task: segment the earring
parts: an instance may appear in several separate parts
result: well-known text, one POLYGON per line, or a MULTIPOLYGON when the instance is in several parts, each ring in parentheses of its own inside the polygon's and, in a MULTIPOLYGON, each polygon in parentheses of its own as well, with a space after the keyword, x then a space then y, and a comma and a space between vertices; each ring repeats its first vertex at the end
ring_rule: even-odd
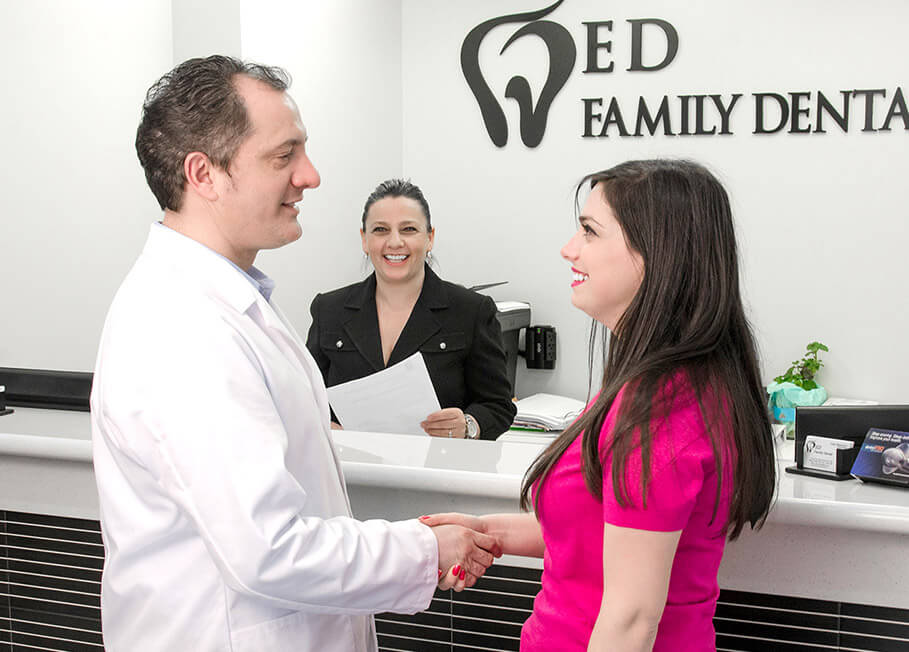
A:
POLYGON ((431 250, 427 252, 426 257, 427 262, 431 263, 433 259, 433 255, 431 250))

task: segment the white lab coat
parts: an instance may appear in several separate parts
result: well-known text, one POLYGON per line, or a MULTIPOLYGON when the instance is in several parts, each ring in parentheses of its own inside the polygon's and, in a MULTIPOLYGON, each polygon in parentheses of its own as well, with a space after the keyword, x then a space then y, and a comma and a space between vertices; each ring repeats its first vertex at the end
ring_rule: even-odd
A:
POLYGON ((355 521, 351 516, 339 461, 330 437, 328 400, 319 370, 286 319, 235 268, 202 245, 160 225, 153 225, 145 249, 119 290, 107 317, 98 356, 91 401, 94 461, 106 555, 102 586, 102 620, 106 648, 111 651, 368 652, 377 649, 372 612, 413 613, 427 608, 436 586, 438 554, 435 536, 419 522, 355 521))

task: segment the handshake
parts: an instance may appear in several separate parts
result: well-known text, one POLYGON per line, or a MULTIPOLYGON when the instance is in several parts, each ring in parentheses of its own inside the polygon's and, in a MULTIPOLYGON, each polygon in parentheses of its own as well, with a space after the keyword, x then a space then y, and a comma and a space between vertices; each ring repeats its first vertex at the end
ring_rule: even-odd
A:
POLYGON ((420 522, 430 527, 437 539, 439 554, 439 588, 444 590, 451 589, 458 591, 474 585, 496 558, 502 556, 502 543, 498 538, 487 533, 486 523, 479 517, 456 513, 444 513, 420 517, 420 522))

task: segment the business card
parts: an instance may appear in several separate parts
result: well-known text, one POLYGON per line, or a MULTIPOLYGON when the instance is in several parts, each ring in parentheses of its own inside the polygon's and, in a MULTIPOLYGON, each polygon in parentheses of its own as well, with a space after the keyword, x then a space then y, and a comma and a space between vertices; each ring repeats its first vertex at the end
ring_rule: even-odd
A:
POLYGON ((853 448, 855 444, 852 440, 844 440, 814 435, 808 435, 805 440, 804 446, 803 467, 811 469, 836 473, 836 462, 837 450, 847 450, 853 448))

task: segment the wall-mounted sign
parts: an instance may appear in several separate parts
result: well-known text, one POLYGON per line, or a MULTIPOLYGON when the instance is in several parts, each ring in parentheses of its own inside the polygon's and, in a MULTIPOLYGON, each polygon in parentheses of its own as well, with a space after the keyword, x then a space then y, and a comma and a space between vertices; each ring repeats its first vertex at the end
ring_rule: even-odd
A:
POLYGON ((527 147, 535 147, 542 141, 551 104, 570 76, 576 59, 575 44, 568 30, 554 22, 539 20, 553 11, 563 1, 560 0, 549 7, 535 12, 505 16, 485 21, 470 31, 463 42, 461 50, 461 64, 464 75, 479 105, 488 134, 495 145, 502 148, 507 142, 508 128, 504 111, 483 77, 479 62, 479 50, 484 37, 495 27, 509 23, 526 23, 505 42, 500 54, 519 38, 533 34, 543 40, 549 52, 549 72, 535 107, 532 102, 530 84, 524 76, 513 76, 505 88, 505 97, 515 100, 520 108, 520 130, 522 140, 527 147))
MULTIPOLYGON (((578 98, 582 138, 670 136, 728 136, 744 130, 752 134, 824 134, 833 124, 842 131, 887 132, 897 129, 909 130, 909 110, 900 86, 890 88, 855 88, 835 91, 797 90, 711 92, 629 97, 607 96, 578 98)), ((549 64, 545 82, 534 105, 531 85, 525 76, 515 75, 507 82, 503 96, 518 103, 521 140, 527 148, 535 148, 543 141, 550 109, 574 71, 578 50, 570 32, 561 24, 545 19, 564 2, 560 0, 543 9, 489 19, 471 29, 461 47, 461 65, 464 76, 477 102, 488 136, 497 147, 504 147, 508 140, 508 123, 501 103, 483 75, 479 54, 482 41, 494 28, 508 24, 520 25, 500 49, 500 56, 518 39, 534 36, 542 40, 547 49, 549 64)), ((681 37, 673 23, 660 18, 626 18, 630 31, 625 72, 652 74, 666 69, 676 61, 681 37), (650 47, 647 52, 660 51, 660 59, 645 64, 643 55, 645 39, 650 47)), ((585 65, 581 75, 608 75, 616 72, 613 32, 614 20, 582 21, 585 31, 585 65)))

